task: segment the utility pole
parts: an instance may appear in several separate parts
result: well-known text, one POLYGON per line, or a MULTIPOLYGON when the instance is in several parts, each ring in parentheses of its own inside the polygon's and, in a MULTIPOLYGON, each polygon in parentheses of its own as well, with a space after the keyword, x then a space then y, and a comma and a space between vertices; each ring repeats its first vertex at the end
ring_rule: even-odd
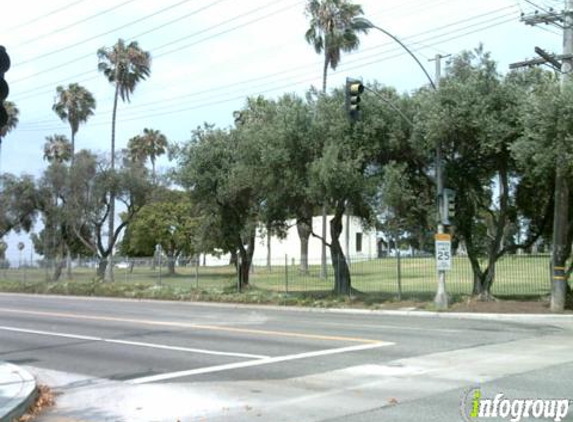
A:
MULTIPOLYGON (((553 229, 552 262, 553 271, 552 275, 551 312, 562 312, 565 307, 567 292, 566 260, 569 226, 568 216, 569 212, 569 188, 567 180, 569 174, 566 150, 565 139, 556 139, 555 151, 556 155, 555 164, 554 218, 553 229)), ((563 50, 562 55, 551 55, 538 47, 534 50, 542 57, 533 60, 511 64, 510 69, 541 64, 550 64, 557 70, 561 72, 561 92, 570 83, 573 66, 573 0, 564 0, 564 9, 562 13, 556 13, 551 10, 547 13, 536 13, 532 15, 522 17, 522 21, 529 25, 534 26, 541 23, 555 25, 563 29, 563 50)))
MULTIPOLYGON (((440 236, 445 234, 443 209, 444 211, 443 202, 444 184, 443 180, 442 153, 441 141, 439 139, 436 146, 436 175, 437 197, 438 208, 437 213, 437 234, 436 240, 440 239, 440 236)), ((434 299, 434 303, 437 309, 446 310, 449 306, 449 302, 446 287, 446 271, 442 269, 438 269, 438 283, 437 292, 434 299)), ((434 59, 429 60, 431 61, 435 61, 435 77, 434 84, 438 89, 439 87, 441 76, 441 60, 447 56, 437 54, 434 59)))
MULTIPOLYGON (((569 189, 567 179, 569 171, 564 139, 557 139, 556 177, 555 182, 555 197, 553 239, 553 278, 551 300, 551 312, 560 312, 564 311, 567 292, 567 283, 565 271, 569 225, 568 217, 569 211, 569 189)), ((565 8, 563 14, 563 56, 561 70, 561 87, 562 93, 570 81, 573 62, 572 56, 573 52, 573 0, 565 0, 565 8)))

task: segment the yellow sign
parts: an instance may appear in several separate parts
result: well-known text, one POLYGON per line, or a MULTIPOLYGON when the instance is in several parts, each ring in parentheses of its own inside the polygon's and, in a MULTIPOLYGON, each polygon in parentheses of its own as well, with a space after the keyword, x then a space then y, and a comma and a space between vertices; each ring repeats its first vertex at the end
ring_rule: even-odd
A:
POLYGON ((443 234, 438 233, 436 234, 435 235, 435 240, 438 241, 451 241, 451 236, 450 234, 442 233, 443 234))

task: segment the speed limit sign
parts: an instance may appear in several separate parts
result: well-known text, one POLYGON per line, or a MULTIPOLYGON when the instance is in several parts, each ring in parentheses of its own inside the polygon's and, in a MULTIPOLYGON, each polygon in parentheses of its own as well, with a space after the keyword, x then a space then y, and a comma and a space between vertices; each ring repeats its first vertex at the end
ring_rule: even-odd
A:
POLYGON ((435 237, 436 241, 435 242, 436 259, 437 271, 446 271, 451 270, 451 237, 447 234, 437 234, 435 237))

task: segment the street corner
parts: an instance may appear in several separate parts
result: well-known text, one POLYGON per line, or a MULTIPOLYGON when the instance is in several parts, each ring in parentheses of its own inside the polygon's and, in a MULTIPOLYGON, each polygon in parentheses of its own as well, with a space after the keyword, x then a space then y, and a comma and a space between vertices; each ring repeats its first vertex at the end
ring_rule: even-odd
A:
POLYGON ((10 422, 14 419, 22 416, 34 401, 37 395, 37 386, 35 377, 24 369, 18 366, 5 362, 0 362, 0 422, 10 422))

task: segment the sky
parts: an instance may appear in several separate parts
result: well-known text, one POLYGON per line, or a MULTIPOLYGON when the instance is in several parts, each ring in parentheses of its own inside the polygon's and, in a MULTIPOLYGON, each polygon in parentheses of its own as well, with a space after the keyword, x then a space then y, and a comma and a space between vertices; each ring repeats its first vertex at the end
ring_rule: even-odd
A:
MULTIPOLYGON (((186 142, 196 127, 208 121, 224 128, 233 124, 233 111, 243 107, 248 96, 262 95, 272 98, 291 91, 302 95, 312 86, 321 87, 322 59, 303 38, 309 22, 304 12, 306 0, 78 0, 20 0, 3 9, 3 24, 0 30, 0 45, 5 45, 13 65, 5 77, 10 86, 9 100, 15 102, 20 111, 19 127, 3 139, 0 161, 0 172, 40 176, 47 164, 43 159, 43 146, 47 136, 58 134, 70 135, 69 125, 60 121, 52 109, 57 86, 78 83, 92 92, 97 102, 96 112, 76 135, 76 150, 84 148, 108 154, 110 146, 113 88, 98 70, 97 49, 112 46, 120 38, 138 41, 142 49, 150 52, 152 59, 151 76, 137 86, 130 103, 119 104, 116 145, 118 150, 126 146, 129 139, 147 128, 161 130, 171 142, 186 142)), ((394 35, 410 48, 433 76, 435 63, 428 60, 438 55, 457 54, 463 50, 475 49, 481 42, 499 64, 499 72, 506 73, 510 63, 534 57, 534 47, 539 46, 550 52, 559 52, 562 44, 560 29, 552 26, 529 27, 520 21, 521 14, 563 8, 563 0, 361 0, 365 17, 394 35)), ((381 32, 374 30, 361 37, 360 49, 344 54, 338 69, 329 71, 329 87, 341 86, 347 76, 394 86, 401 92, 410 92, 428 83, 424 73, 400 46, 381 32)), ((169 166, 164 158, 158 165, 169 166)))

